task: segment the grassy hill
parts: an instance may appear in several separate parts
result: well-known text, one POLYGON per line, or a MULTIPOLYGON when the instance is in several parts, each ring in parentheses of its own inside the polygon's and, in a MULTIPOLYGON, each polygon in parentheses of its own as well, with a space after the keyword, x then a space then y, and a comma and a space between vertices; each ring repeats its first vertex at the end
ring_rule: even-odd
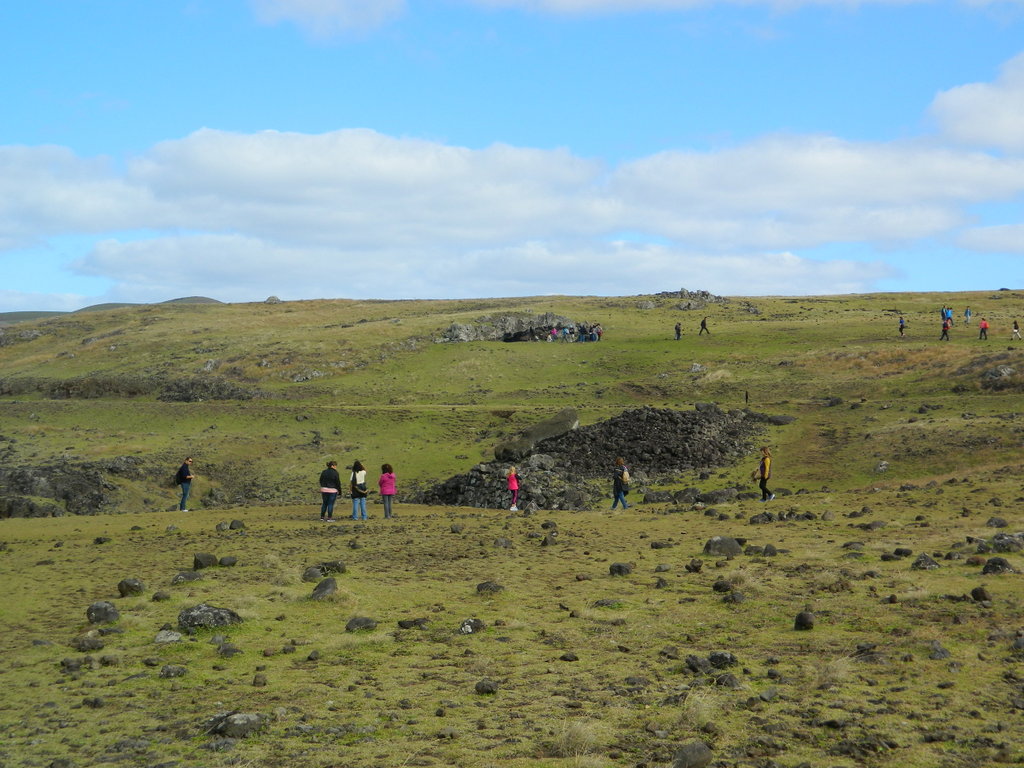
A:
MULTIPOLYGON (((9 765, 556 766, 670 766, 677 747, 700 739, 712 748, 714 766, 957 766, 1021 760, 1024 655, 1013 649, 1024 597, 1020 574, 981 574, 993 555, 1024 569, 1019 551, 991 552, 996 534, 1021 531, 1024 344, 1010 342, 1010 322, 1024 318, 1024 293, 980 293, 736 299, 684 312, 677 297, 544 297, 463 301, 317 301, 253 304, 166 303, 51 317, 0 328, 0 455, 7 470, 71 469, 102 476, 105 515, 0 520, 0 569, 10 597, 0 610, 7 696, 0 702, 0 764, 9 765), (641 405, 685 409, 708 402, 796 418, 764 436, 775 452, 778 498, 767 505, 748 500, 705 506, 636 503, 629 511, 509 511, 397 505, 398 519, 384 522, 374 502, 368 524, 317 523, 316 476, 327 459, 394 465, 402 488, 439 481, 492 458, 495 444, 570 405, 588 425, 641 405), (436 343, 449 325, 501 314, 546 312, 604 325, 601 343, 436 343), (202 602, 233 609, 245 622, 162 645, 153 638, 184 609, 202 602), (266 716, 263 732, 234 742, 207 732, 209 718, 231 710, 266 716), (302 571, 327 559, 346 562, 335 596, 315 602, 302 571), (169 479, 185 454, 195 456, 195 512, 178 514, 169 479), (201 581, 170 584, 198 552, 237 556, 238 566, 203 569, 201 581), (105 636, 86 621, 86 608, 99 599, 115 603, 122 616, 105 636), (731 558, 702 552, 712 535, 736 536, 755 548, 731 558), (986 343, 958 322, 966 305, 993 324, 986 343), (947 303, 958 310, 952 341, 939 343, 938 308, 947 303), (132 576, 148 585, 142 596, 119 598, 117 583, 132 576), (68 644, 92 632, 106 647, 80 652, 68 644), (794 631, 794 616, 806 608, 816 616, 813 630, 794 631), (344 631, 353 615, 375 618, 376 629, 344 631), (936 570, 911 567, 921 553, 935 558, 936 570), (103 470, 121 457, 133 459, 129 472, 103 470), (397 620, 427 619, 423 629, 400 629, 397 620), (485 623, 482 632, 459 633, 471 617, 485 623), (484 677, 497 683, 496 694, 475 692, 484 677), (630 563, 629 575, 611 576, 612 563, 630 563), (907 338, 897 337, 898 315, 907 319, 907 338), (712 336, 696 335, 705 314, 712 336), (477 593, 488 580, 505 589, 477 593), (245 528, 217 530, 233 518, 245 528)), ((703 468, 634 489, 633 502, 646 491, 750 486, 754 455, 733 466, 703 468)), ((31 497, 59 512, 69 503, 39 481, 31 497)))

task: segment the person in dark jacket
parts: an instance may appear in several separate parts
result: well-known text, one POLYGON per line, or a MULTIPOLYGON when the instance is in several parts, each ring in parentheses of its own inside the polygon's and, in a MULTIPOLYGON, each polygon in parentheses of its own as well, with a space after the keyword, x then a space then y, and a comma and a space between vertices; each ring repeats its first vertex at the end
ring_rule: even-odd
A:
POLYGON ((187 512, 187 502, 190 492, 191 482, 194 478, 191 468, 193 461, 192 457, 187 457, 177 472, 175 482, 180 486, 181 492, 181 496, 179 504, 179 511, 187 512))
POLYGON ((620 457, 615 459, 615 465, 613 477, 613 502, 612 509, 614 510, 620 502, 624 510, 629 508, 625 498, 629 488, 630 477, 623 458, 620 457))
POLYGON ((326 467, 321 473, 319 478, 320 490, 322 497, 322 504, 320 514, 321 521, 334 522, 333 511, 336 502, 341 492, 341 483, 336 461, 329 461, 326 467))

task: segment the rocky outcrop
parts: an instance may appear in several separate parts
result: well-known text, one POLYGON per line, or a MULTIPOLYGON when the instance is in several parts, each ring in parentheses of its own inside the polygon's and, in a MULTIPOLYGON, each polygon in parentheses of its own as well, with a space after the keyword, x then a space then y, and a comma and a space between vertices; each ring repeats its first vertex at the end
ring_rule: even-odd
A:
POLYGON ((577 321, 549 312, 541 314, 504 314, 483 316, 470 323, 452 323, 436 341, 440 343, 478 341, 526 340, 530 334, 541 340, 552 327, 562 328, 578 326, 577 321))
POLYGON ((113 459, 76 464, 61 462, 35 467, 0 467, 0 488, 4 489, 0 501, 0 518, 58 516, 66 514, 88 515, 106 512, 111 502, 110 493, 115 487, 107 477, 111 475, 134 479, 144 478, 141 468, 142 461, 135 457, 118 457, 113 459))
MULTIPOLYGON (((724 466, 750 451, 752 439, 772 417, 746 410, 725 412, 712 404, 701 404, 695 411, 680 411, 647 407, 628 410, 613 418, 534 442, 533 447, 517 446, 521 450, 514 462, 520 477, 520 508, 587 509, 608 499, 615 458, 624 457, 633 477, 633 491, 654 478, 670 478, 686 470, 724 466)), ((498 509, 508 505, 506 477, 511 461, 498 461, 475 465, 468 473, 452 477, 437 485, 411 493, 410 502, 498 509)))
POLYGON ((499 461, 518 461, 531 453, 537 442, 541 440, 556 437, 577 428, 579 424, 577 411, 570 407, 564 409, 554 416, 530 427, 514 439, 499 444, 495 449, 495 458, 499 461))

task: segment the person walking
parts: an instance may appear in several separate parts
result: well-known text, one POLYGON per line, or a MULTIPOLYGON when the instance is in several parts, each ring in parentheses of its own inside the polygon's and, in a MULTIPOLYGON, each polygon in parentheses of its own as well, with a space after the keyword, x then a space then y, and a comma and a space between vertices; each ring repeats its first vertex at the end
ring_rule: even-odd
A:
POLYGON ((982 316, 979 326, 979 340, 987 340, 987 332, 989 328, 989 324, 986 318, 982 316))
POLYGON ((188 512, 187 505, 187 501, 190 495, 191 483, 194 478, 191 467, 193 461, 192 457, 186 457, 176 474, 175 481, 180 488, 181 494, 178 509, 183 512, 188 512))
POLYGON ((518 511, 517 505, 519 493, 520 483, 519 485, 520 478, 516 471, 516 466, 511 466, 507 474, 507 488, 510 493, 510 504, 509 511, 518 511))
POLYGON ((950 323, 948 318, 944 318, 942 325, 942 332, 940 336, 940 340, 944 340, 949 341, 950 339, 949 335, 950 323))
POLYGON ((681 340, 681 331, 682 329, 681 322, 677 322, 674 327, 675 336, 675 340, 681 340))
POLYGON ((384 515, 385 519, 390 519, 393 517, 392 510, 392 505, 394 497, 396 493, 396 478, 392 467, 389 463, 384 463, 381 468, 381 474, 378 483, 382 501, 384 508, 384 515))
POLYGON ((613 503, 611 509, 615 509, 620 502, 624 510, 630 508, 625 498, 629 491, 629 486, 631 479, 630 475, 623 458, 616 457, 613 478, 613 503))
POLYGON ((367 492, 366 481, 366 472, 365 468, 361 462, 357 460, 353 465, 350 480, 350 493, 353 505, 352 520, 367 520, 366 501, 367 492))
POLYGON ((965 308, 964 314, 965 326, 969 326, 971 322, 971 318, 972 314, 970 307, 969 306, 965 308))
POLYGON ((1021 340, 1020 330, 1019 328, 1018 321, 1014 319, 1013 323, 1011 340, 1021 340))
POLYGON ((327 462, 326 468, 320 474, 319 481, 322 500, 320 515, 320 520, 326 522, 334 522, 333 513, 335 504, 341 492, 341 482, 337 467, 337 462, 332 460, 327 462))
POLYGON ((702 335, 704 333, 710 334, 707 324, 708 317, 706 315, 701 321, 700 325, 700 329, 698 335, 702 335))
POLYGON ((899 331, 899 335, 902 339, 905 335, 905 325, 906 325, 904 317, 900 315, 898 325, 899 331))
POLYGON ((767 482, 771 477, 772 454, 769 447, 765 446, 761 448, 761 456, 758 467, 752 473, 751 477, 758 480, 762 495, 761 502, 767 502, 775 499, 775 494, 770 491, 767 486, 767 482))

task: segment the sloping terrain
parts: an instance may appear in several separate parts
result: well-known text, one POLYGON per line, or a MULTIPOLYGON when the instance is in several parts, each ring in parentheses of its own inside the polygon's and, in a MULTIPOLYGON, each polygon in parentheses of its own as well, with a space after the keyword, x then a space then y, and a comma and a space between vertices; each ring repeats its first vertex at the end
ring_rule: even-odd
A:
POLYGON ((989 294, 766 298, 723 301, 693 313, 679 296, 412 302, 323 301, 244 305, 189 304, 130 307, 9 325, 0 340, 0 495, 12 519, 0 520, 0 574, 8 597, 0 607, 0 764, 7 766, 478 766, 612 768, 619 766, 970 766, 1021 762, 1024 727, 1024 520, 1024 429, 1019 386, 1024 354, 1001 330, 1024 311, 1024 296, 1002 291, 989 294), (493 461, 495 448, 570 405, 583 426, 565 438, 571 455, 588 434, 606 435, 597 446, 640 465, 627 512, 608 512, 610 481, 595 458, 573 465, 595 495, 575 509, 527 511, 413 504, 404 496, 493 461), (693 413, 696 403, 775 416, 712 462, 659 461, 658 441, 639 434, 618 445, 600 427, 645 411, 693 413), (367 524, 344 521, 320 524, 316 475, 329 459, 365 462, 373 487, 380 463, 393 463, 399 478, 397 518, 383 521, 374 495, 367 524), (506 313, 548 313, 604 326, 601 342, 439 342, 445 329, 506 313), (970 305, 992 321, 989 343, 962 327, 940 345, 934 319, 941 304, 970 305), (773 446, 775 501, 749 499, 755 452, 747 444, 773 446), (177 513, 171 476, 185 454, 195 456, 192 513, 177 513), (189 611, 202 603, 232 611, 241 623, 195 629, 189 611), (908 319, 907 339, 896 338, 896 312, 908 319), (160 399, 168 384, 192 397, 160 399), (705 313, 713 335, 696 336, 705 313))

